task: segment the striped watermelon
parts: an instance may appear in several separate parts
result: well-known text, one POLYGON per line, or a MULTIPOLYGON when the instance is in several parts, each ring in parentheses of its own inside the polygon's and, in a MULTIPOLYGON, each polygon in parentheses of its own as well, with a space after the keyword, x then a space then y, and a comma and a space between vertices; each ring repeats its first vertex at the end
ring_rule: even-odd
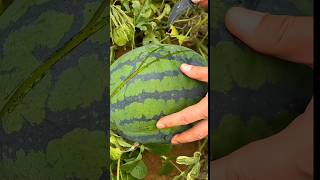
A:
POLYGON ((207 85, 203 83, 193 80, 187 77, 180 72, 179 68, 182 63, 186 63, 201 66, 207 66, 207 61, 197 53, 190 49, 181 46, 173 45, 147 45, 133 50, 120 57, 116 62, 111 65, 111 77, 110 84, 111 104, 110 102, 111 129, 123 137, 129 140, 142 143, 169 143, 173 135, 184 130, 189 127, 179 127, 160 130, 156 128, 156 122, 163 116, 168 115, 183 109, 199 101, 207 93, 207 85))

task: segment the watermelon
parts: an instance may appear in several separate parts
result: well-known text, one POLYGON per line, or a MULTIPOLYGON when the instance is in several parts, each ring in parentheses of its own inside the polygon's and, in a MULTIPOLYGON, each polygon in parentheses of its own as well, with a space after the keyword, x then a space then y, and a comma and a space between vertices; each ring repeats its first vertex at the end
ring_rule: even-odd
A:
POLYGON ((281 1, 273 0, 268 1, 250 0, 235 1, 233 0, 217 0, 209 4, 214 10, 210 12, 213 18, 210 24, 210 55, 210 91, 210 102, 213 102, 210 111, 212 119, 210 121, 210 147, 211 151, 210 156, 211 160, 225 156, 251 142, 271 136, 285 128, 296 117, 303 112, 311 98, 313 93, 313 71, 309 68, 303 65, 290 63, 279 59, 260 54, 249 48, 235 37, 230 34, 224 25, 224 16, 229 7, 242 5, 247 8, 260 11, 274 14, 297 15, 312 15, 313 4, 313 0, 285 0, 281 1))
POLYGON ((111 129, 128 140, 143 143, 169 143, 173 135, 186 129, 189 126, 184 126, 164 129, 160 130, 156 128, 156 122, 162 117, 176 112, 196 103, 204 97, 207 91, 207 84, 189 78, 182 73, 179 68, 182 63, 186 63, 199 66, 207 66, 207 61, 197 53, 192 50, 185 47, 174 45, 147 45, 135 49, 125 54, 112 64, 110 68, 110 93, 111 98, 110 109, 111 129))
POLYGON ((54 179, 84 179, 88 180, 109 179, 107 148, 106 143, 107 139, 106 124, 108 95, 106 91, 108 84, 108 73, 106 57, 108 57, 108 29, 106 25, 109 13, 106 0, 86 1, 44 0, 21 1, 17 0, 0 0, 0 176, 0 180, 27 179, 43 180, 54 179), (99 29, 95 29, 97 21, 105 25, 99 29), (1 6, 3 2, 7 5, 5 11, 1 11, 1 6), (90 21, 91 25, 87 26, 90 21), (51 60, 55 60, 56 64, 51 60))

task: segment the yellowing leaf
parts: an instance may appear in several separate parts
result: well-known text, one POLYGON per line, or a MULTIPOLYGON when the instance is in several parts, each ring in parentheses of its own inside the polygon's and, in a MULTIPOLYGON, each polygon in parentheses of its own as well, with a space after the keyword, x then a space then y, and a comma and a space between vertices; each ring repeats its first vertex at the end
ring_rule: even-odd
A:
POLYGON ((175 36, 179 35, 179 34, 176 28, 174 27, 176 26, 171 25, 170 27, 171 31, 170 36, 175 36))
POLYGON ((180 35, 178 31, 175 26, 171 25, 170 27, 171 31, 170 36, 173 37, 175 37, 178 41, 180 46, 181 45, 182 45, 187 37, 187 36, 189 32, 185 35, 180 35))

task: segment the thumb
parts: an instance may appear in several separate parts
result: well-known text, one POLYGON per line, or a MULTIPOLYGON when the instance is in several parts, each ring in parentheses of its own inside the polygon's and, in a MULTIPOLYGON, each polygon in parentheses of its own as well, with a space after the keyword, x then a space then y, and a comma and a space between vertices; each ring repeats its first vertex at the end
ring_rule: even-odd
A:
POLYGON ((208 82, 208 67, 203 67, 190 65, 186 64, 182 64, 180 68, 180 69, 184 74, 193 79, 200 80, 198 81, 208 82))
POLYGON ((233 7, 227 13, 225 19, 225 23, 230 32, 236 36, 245 43, 257 51, 283 59, 289 60, 297 63, 301 63, 309 65, 313 65, 313 17, 299 17, 289 16, 271 15, 238 7, 233 7))
POLYGON ((313 149, 314 145, 313 132, 314 124, 314 106, 312 98, 305 112, 299 116, 283 130, 276 134, 267 138, 253 142, 222 158, 211 162, 211 172, 213 176, 213 179, 224 180, 229 180, 233 179, 242 180, 251 180, 255 179, 262 180, 288 180, 313 179, 314 168, 313 165, 314 153, 313 149))

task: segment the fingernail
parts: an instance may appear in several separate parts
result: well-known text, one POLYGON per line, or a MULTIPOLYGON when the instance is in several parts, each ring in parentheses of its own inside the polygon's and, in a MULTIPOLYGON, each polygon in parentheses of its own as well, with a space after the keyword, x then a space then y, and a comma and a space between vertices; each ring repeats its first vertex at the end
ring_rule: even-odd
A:
POLYGON ((174 144, 179 144, 179 142, 175 139, 177 139, 177 135, 176 135, 171 139, 171 143, 174 144))
POLYGON ((192 67, 192 65, 189 65, 184 63, 184 64, 181 65, 181 69, 184 71, 190 71, 192 67))
POLYGON ((243 36, 249 35, 255 32, 256 29, 260 23, 265 14, 260 12, 255 11, 246 9, 241 7, 233 7, 226 13, 225 20, 227 28, 236 35, 245 35, 243 36))
POLYGON ((165 128, 165 125, 161 123, 157 123, 156 125, 158 129, 159 128, 160 129, 165 128))

